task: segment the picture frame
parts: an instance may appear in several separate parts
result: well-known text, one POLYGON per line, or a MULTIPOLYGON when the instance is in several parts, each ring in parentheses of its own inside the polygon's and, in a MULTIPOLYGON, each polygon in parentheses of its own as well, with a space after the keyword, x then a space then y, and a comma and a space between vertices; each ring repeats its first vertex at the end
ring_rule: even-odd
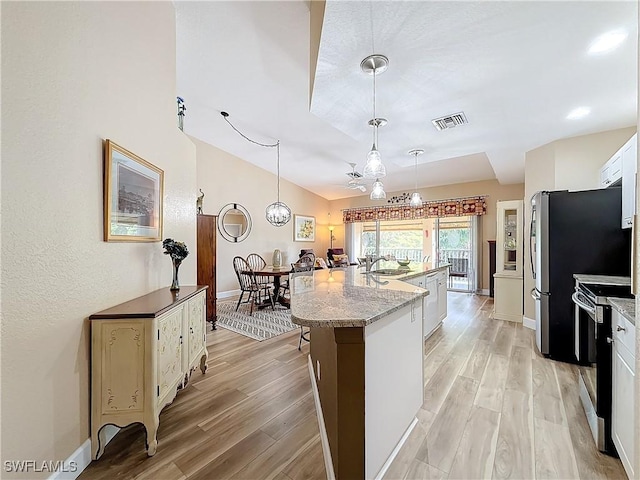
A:
POLYGON ((315 232, 316 228, 315 217, 311 216, 300 215, 294 214, 294 241, 309 242, 315 242, 315 232))
POLYGON ((107 139, 104 145, 104 240, 108 242, 156 242, 162 240, 164 171, 126 149, 107 139))

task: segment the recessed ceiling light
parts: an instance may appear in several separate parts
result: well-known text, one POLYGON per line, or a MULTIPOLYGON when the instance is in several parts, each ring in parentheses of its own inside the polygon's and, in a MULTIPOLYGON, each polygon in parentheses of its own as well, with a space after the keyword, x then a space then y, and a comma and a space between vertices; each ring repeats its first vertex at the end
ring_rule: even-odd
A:
POLYGON ((619 31, 612 31, 601 35, 594 40, 589 48, 588 53, 591 54, 598 54, 607 53, 618 47, 628 36, 627 32, 618 30, 619 31))
POLYGON ((590 108, 588 107, 578 107, 571 111, 566 117, 568 119, 573 120, 582 118, 586 116, 590 113, 590 108))

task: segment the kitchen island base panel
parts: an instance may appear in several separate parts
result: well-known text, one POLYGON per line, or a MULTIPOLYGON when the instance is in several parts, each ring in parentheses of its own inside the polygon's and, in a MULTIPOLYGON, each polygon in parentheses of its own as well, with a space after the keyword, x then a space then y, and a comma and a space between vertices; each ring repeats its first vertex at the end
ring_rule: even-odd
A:
POLYGON ((423 356, 421 300, 418 300, 365 327, 312 328, 310 353, 330 450, 336 478, 374 478, 381 474, 414 420, 423 402, 423 356))

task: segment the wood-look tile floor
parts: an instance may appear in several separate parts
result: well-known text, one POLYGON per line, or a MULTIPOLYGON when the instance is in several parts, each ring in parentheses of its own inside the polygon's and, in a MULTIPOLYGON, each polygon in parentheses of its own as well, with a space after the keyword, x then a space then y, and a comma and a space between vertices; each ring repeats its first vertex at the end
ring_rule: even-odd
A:
MULTIPOLYGON (((577 369, 571 365, 552 361, 536 355, 533 332, 516 324, 490 319, 493 304, 490 298, 449 292, 449 314, 442 328, 425 342, 425 401, 418 415, 419 422, 387 472, 386 479, 454 478, 459 479, 502 478, 626 479, 620 460, 602 454, 596 450, 578 395, 577 369)), ((209 368, 205 375, 194 371, 190 383, 161 414, 156 456, 147 458, 142 426, 124 428, 108 445, 102 458, 88 467, 79 479, 139 478, 144 479, 272 479, 289 480, 326 478, 318 427, 307 367, 308 343, 298 352, 298 330, 260 343, 221 328, 208 334, 209 368)))
POLYGON ((425 342, 425 401, 418 415, 419 422, 385 475, 385 479, 590 479, 627 479, 619 459, 602 454, 596 449, 579 397, 576 366, 547 359, 537 354, 534 331, 517 324, 492 319, 493 301, 487 297, 449 293, 449 315, 443 326, 425 342))

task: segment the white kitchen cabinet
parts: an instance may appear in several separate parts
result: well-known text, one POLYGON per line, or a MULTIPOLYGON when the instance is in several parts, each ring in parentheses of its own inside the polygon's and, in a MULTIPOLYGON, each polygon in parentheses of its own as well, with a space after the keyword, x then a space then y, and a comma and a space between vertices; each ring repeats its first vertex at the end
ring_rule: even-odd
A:
POLYGON ((206 372, 206 286, 185 286, 175 293, 165 288, 90 316, 92 341, 91 350, 91 430, 92 458, 96 461, 104 452, 106 437, 103 427, 109 424, 122 427, 135 423, 142 423, 146 430, 146 441, 149 456, 155 455, 157 445, 157 433, 160 411, 175 398, 178 390, 186 384, 192 371, 199 366, 202 372, 206 372))
POLYGON ((600 187, 605 188, 614 184, 622 179, 622 152, 620 148, 601 168, 600 171, 600 187))
POLYGON ((438 316, 440 323, 446 318, 448 310, 447 297, 447 274, 446 270, 441 270, 437 275, 438 286, 437 290, 438 304, 438 316))
POLYGON ((633 215, 635 214, 636 196, 637 153, 637 134, 634 134, 628 142, 621 148, 622 166, 622 228, 631 228, 633 221, 633 215))
POLYGON ((635 478, 634 471, 634 417, 637 412, 634 401, 635 367, 635 326, 621 314, 613 308, 612 315, 613 343, 612 388, 612 435, 613 441, 622 463, 629 478, 635 478))
POLYGON ((439 318, 438 289, 438 278, 437 274, 430 274, 425 277, 426 287, 425 287, 430 293, 424 300, 425 303, 423 307, 423 333, 425 337, 430 336, 433 331, 439 326, 440 322, 439 318))
POLYGON ((523 261, 523 200, 513 200, 511 201, 498 201, 496 205, 497 212, 496 273, 505 276, 522 277, 523 261))
POLYGON ((447 272, 445 268, 436 272, 429 273, 408 279, 404 280, 406 282, 417 287, 426 289, 430 292, 428 296, 424 297, 423 302, 422 314, 423 320, 423 333, 425 337, 430 336, 440 325, 447 315, 447 272))
POLYGON ((497 319, 518 322, 522 322, 523 310, 523 277, 522 273, 523 265, 523 201, 519 200, 512 201, 497 201, 497 208, 496 272, 494 276, 494 312, 493 317, 497 319))

